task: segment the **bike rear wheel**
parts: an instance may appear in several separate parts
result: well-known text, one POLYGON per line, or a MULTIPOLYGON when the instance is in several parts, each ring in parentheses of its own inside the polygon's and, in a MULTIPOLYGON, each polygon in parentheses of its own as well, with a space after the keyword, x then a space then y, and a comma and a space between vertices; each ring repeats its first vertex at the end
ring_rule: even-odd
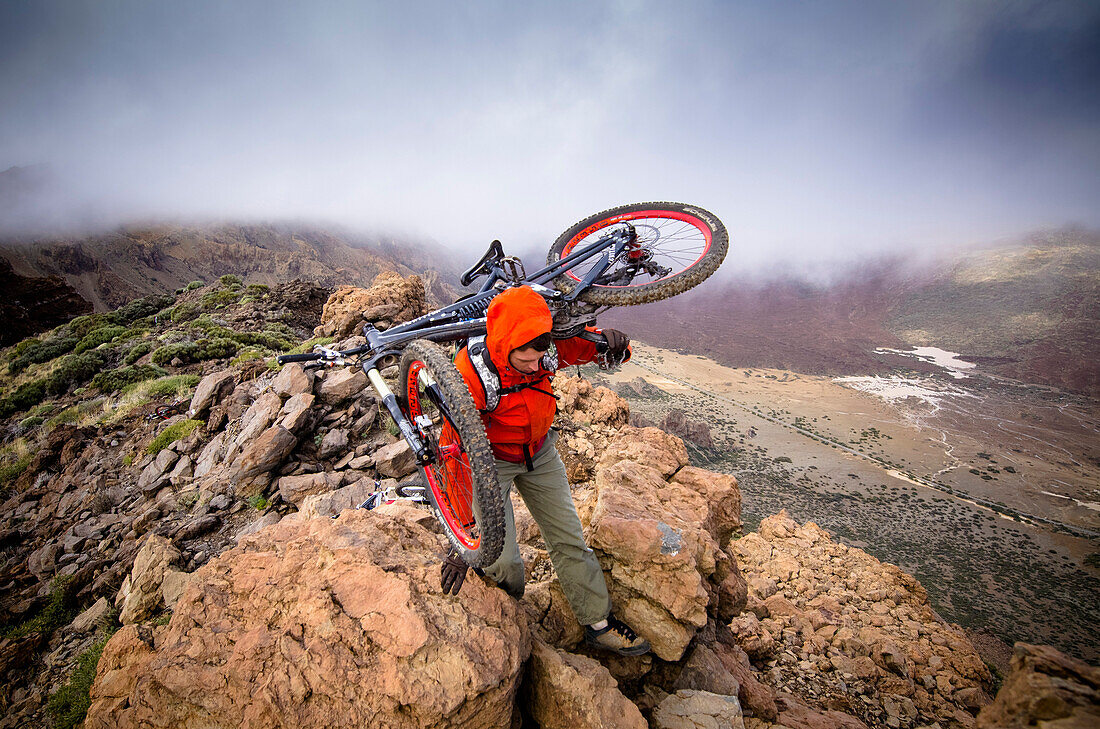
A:
MULTIPOLYGON (((681 203, 651 202, 616 207, 588 217, 573 225, 558 237, 548 253, 547 263, 552 264, 609 234, 615 226, 632 226, 636 235, 636 244, 612 263, 610 268, 578 297, 581 301, 603 306, 635 305, 656 301, 682 293, 702 282, 717 270, 728 250, 728 232, 715 215, 698 207, 681 203)), ((555 287, 566 293, 573 291, 600 260, 599 254, 568 269, 554 280, 555 287)))
POLYGON ((470 566, 484 568, 496 561, 502 550, 504 538, 504 512, 494 461, 482 422, 468 389, 454 365, 438 346, 425 340, 416 340, 406 347, 400 360, 400 380, 403 409, 420 433, 434 456, 434 463, 421 467, 431 508, 452 545, 470 566))

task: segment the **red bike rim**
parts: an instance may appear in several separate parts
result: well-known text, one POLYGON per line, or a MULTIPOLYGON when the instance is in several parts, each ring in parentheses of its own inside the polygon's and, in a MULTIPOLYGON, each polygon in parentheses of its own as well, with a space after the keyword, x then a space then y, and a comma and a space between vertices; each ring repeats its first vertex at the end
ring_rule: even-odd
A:
MULTIPOLYGON (((472 470, 457 433, 449 422, 444 421, 438 439, 429 444, 433 449, 436 459, 435 463, 424 467, 429 487, 441 514, 451 532, 465 548, 474 551, 480 547, 480 536, 470 533, 477 526, 472 511, 473 481, 472 470)), ((409 367, 406 385, 406 397, 410 419, 424 414, 421 402, 418 377, 425 364, 420 361, 413 361, 409 367)))
MULTIPOLYGON (((706 255, 712 243, 712 232, 709 226, 696 216, 687 213, 676 211, 651 209, 624 213, 599 220, 580 231, 567 242, 560 255, 560 259, 568 256, 579 243, 594 233, 614 224, 647 218, 663 220, 675 220, 691 225, 703 235, 703 248, 693 260, 689 256, 685 259, 680 250, 658 252, 671 258, 670 252, 681 258, 677 262, 682 264, 683 260, 691 260, 686 265, 662 278, 646 281, 644 285, 655 283, 679 274, 697 264, 706 255)), ((603 285, 594 284, 595 287, 610 289, 619 288, 629 288, 635 283, 623 286, 603 285)), ((565 272, 567 276, 579 282, 581 278, 570 269, 565 272)), ((675 240, 674 236, 667 240, 675 240)), ((693 250, 691 256, 695 255, 693 250)))

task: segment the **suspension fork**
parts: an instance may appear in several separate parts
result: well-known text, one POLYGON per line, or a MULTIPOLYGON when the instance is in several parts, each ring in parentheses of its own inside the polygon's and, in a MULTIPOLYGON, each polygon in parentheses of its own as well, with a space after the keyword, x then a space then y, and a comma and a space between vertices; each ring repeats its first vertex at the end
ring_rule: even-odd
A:
POLYGON ((418 464, 424 465, 434 462, 434 456, 428 446, 420 436, 413 424, 401 410, 395 395, 385 382, 377 368, 373 367, 365 371, 372 385, 382 398, 382 403, 397 426, 403 437, 412 449, 418 464))

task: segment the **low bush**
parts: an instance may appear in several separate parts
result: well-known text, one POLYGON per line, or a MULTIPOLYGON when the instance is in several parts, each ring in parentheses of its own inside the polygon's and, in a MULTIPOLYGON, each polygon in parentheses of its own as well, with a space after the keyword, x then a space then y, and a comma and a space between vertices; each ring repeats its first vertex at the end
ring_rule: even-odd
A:
POLYGON ((240 299, 242 294, 238 291, 222 290, 218 290, 209 292, 203 295, 200 301, 204 309, 210 309, 224 306, 235 303, 240 299))
POLYGON ((191 291, 205 286, 204 282, 200 280, 194 280, 187 284, 185 288, 186 291, 191 291))
POLYGON ((145 341, 137 344, 128 350, 124 358, 124 364, 131 365, 139 359, 153 350, 153 343, 145 341))
POLYGON ((106 355, 96 350, 92 350, 77 354, 68 355, 61 359, 58 366, 48 377, 46 383, 46 389, 50 394, 57 395, 65 393, 72 387, 88 381, 98 373, 106 363, 107 359, 106 355))
POLYGON ((335 342, 334 337, 320 337, 307 340, 286 352, 289 354, 300 354, 312 352, 315 345, 326 346, 335 342))
POLYGON ((268 331, 254 332, 245 331, 233 333, 232 339, 242 345, 263 347, 269 350, 276 351, 284 351, 293 346, 293 340, 275 332, 268 331))
POLYGON ((95 678, 98 664, 104 647, 115 630, 111 629, 85 651, 78 656, 76 667, 66 683, 56 692, 50 695, 47 706, 49 712, 54 718, 54 729, 74 729, 82 725, 90 706, 90 690, 95 678))
POLYGON ((227 274, 219 277, 219 283, 223 286, 228 287, 234 285, 240 286, 244 281, 238 276, 231 274, 227 274))
POLYGON ((174 303, 174 296, 166 295, 151 295, 129 302, 118 309, 109 316, 116 324, 129 324, 134 321, 157 313, 174 303))
POLYGON ((131 384, 166 376, 167 372, 160 367, 153 365, 138 365, 100 372, 92 378, 92 385, 104 393, 114 393, 131 384))
POLYGON ((9 373, 14 374, 21 372, 31 365, 50 361, 71 351, 81 340, 73 336, 53 337, 44 340, 30 339, 30 344, 24 347, 22 342, 20 343, 21 353, 12 360, 9 365, 9 373))
POLYGON ((33 454, 27 453, 15 459, 0 464, 0 489, 5 489, 28 468, 33 458, 33 454))
POLYGON ((230 364, 235 366, 242 364, 245 362, 264 358, 265 352, 260 349, 250 347, 246 347, 238 352, 237 356, 231 360, 230 364))
POLYGON ((31 618, 15 626, 7 626, 2 632, 3 636, 9 638, 17 638, 37 632, 48 637, 58 628, 69 623, 75 615, 69 589, 70 577, 58 577, 52 581, 49 603, 31 618))
POLYGON ((112 322, 106 314, 90 314, 78 316, 69 321, 66 326, 70 336, 74 336, 79 339, 82 338, 91 331, 112 322))
POLYGON ((41 425, 46 420, 41 416, 29 416, 20 421, 19 427, 24 433, 41 425))
POLYGON ((203 421, 190 419, 175 423, 164 430, 152 441, 146 449, 146 452, 151 455, 156 455, 162 450, 176 441, 189 435, 196 429, 203 425, 203 421))
POLYGON ((253 296, 258 296, 269 292, 269 286, 262 284, 250 284, 246 287, 246 291, 253 296))
POLYGON ((5 418, 15 413, 23 411, 38 405, 46 396, 47 388, 47 380, 36 380, 19 386, 12 394, 0 399, 0 416, 5 418))
POLYGON ((174 359, 178 357, 182 362, 199 362, 214 359, 225 359, 235 355, 239 347, 234 340, 222 337, 211 337, 202 339, 196 342, 182 342, 163 346, 154 351, 151 358, 153 363, 159 365, 167 365, 174 359))
POLYGON ((201 378, 196 375, 178 375, 159 379, 149 384, 145 389, 147 396, 151 398, 159 398, 180 396, 184 392, 197 385, 201 378))
POLYGON ((196 304, 188 302, 183 302, 172 308, 170 316, 171 321, 176 323, 192 319, 197 316, 200 310, 196 304))
POLYGON ((93 349, 104 343, 109 342, 127 331, 126 327, 114 325, 97 328, 93 330, 83 337, 74 349, 74 354, 79 354, 88 350, 93 349))

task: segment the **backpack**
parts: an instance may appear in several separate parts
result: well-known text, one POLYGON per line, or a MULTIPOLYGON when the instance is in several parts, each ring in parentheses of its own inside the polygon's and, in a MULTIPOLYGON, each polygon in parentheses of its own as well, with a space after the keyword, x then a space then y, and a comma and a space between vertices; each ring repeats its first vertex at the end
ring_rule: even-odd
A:
POLYGON ((526 389, 533 389, 556 400, 559 398, 551 392, 537 387, 544 381, 552 381, 552 373, 557 371, 559 364, 556 348, 552 341, 548 351, 544 354, 540 363, 541 367, 549 372, 542 379, 505 388, 501 386, 501 380, 496 366, 491 359, 485 340, 485 335, 467 339, 467 350, 472 366, 480 381, 485 394, 486 406, 480 412, 492 412, 499 406, 502 396, 526 389))

